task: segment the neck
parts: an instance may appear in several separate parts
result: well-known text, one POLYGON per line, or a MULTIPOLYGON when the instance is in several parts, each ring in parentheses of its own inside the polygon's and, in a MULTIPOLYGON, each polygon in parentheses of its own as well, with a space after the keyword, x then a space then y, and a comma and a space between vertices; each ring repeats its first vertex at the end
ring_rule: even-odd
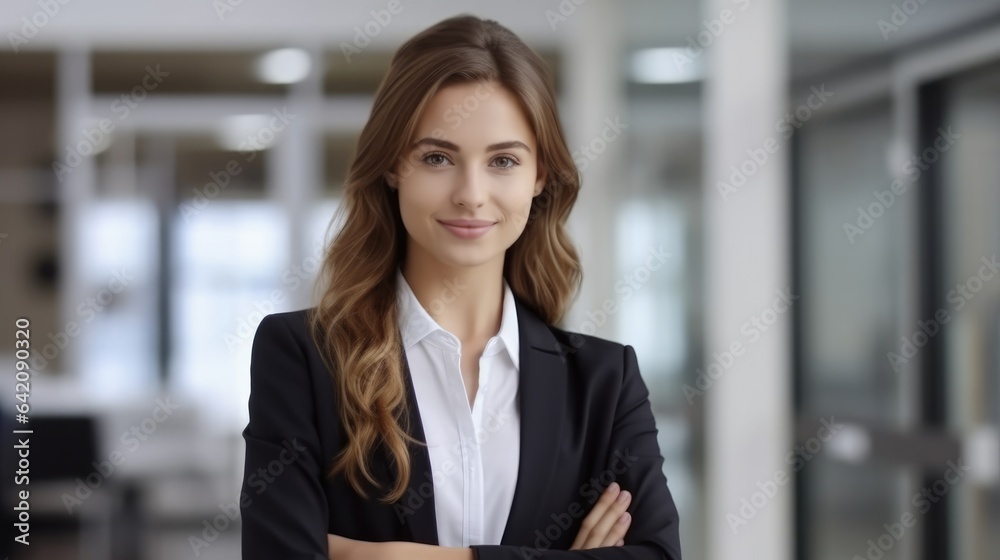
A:
POLYGON ((503 259, 475 267, 448 267, 436 262, 431 266, 409 256, 400 266, 401 272, 420 303, 441 327, 463 340, 491 337, 499 331, 502 317, 503 293, 503 259))

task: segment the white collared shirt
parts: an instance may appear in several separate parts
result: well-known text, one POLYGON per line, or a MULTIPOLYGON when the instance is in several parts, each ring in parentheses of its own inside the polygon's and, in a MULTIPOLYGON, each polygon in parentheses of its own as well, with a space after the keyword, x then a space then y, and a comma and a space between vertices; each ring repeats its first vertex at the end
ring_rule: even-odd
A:
MULTIPOLYGON (((397 267, 398 322, 427 443, 432 472, 439 546, 466 547, 477 544, 499 544, 508 518, 518 475, 520 447, 520 420, 518 403, 519 335, 514 297, 505 279, 500 331, 487 342, 479 362, 479 385, 471 410, 460 366, 461 341, 438 324, 416 298, 401 272, 397 267)), ((413 473, 423 482, 428 473, 413 473)))

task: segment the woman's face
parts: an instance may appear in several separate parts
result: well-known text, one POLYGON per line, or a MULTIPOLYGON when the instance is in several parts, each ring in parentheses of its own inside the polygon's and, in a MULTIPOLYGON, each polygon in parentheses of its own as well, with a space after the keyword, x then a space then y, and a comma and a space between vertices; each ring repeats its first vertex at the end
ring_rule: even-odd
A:
POLYGON ((538 153, 534 133, 514 94, 498 83, 477 82, 451 85, 437 91, 419 119, 416 131, 395 174, 387 174, 388 183, 397 187, 402 220, 409 236, 407 255, 423 262, 436 262, 447 267, 471 267, 499 261, 501 268, 505 252, 524 231, 533 198, 542 192, 544 181, 537 164, 538 153))

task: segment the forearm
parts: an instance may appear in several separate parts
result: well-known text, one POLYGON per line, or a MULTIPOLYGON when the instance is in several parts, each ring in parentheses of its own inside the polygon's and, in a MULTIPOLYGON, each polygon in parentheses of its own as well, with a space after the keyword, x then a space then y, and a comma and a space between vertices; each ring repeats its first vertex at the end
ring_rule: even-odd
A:
POLYGON ((401 560, 475 560, 474 551, 470 548, 446 547, 407 542, 394 543, 394 558, 398 558, 401 560))

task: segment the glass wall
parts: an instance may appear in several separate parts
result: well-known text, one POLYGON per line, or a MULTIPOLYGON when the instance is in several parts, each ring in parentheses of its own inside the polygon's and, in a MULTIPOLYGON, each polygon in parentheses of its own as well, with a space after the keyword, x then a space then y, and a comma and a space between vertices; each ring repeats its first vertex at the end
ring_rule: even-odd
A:
POLYGON ((995 443, 1000 432, 1000 94, 1000 64, 992 64, 952 78, 946 81, 942 137, 947 136, 941 158, 943 194, 941 211, 944 227, 942 273, 946 299, 943 305, 951 322, 942 329, 945 344, 944 373, 947 380, 948 428, 963 437, 967 444, 963 460, 973 464, 972 476, 957 488, 953 519, 955 557, 982 560, 995 558, 1000 545, 1000 451, 995 443))
MULTIPOLYGON (((888 101, 875 101, 809 122, 799 133, 799 201, 796 211, 801 286, 800 305, 801 417, 869 426, 898 427, 904 426, 904 371, 896 371, 885 357, 896 350, 896 334, 901 328, 901 288, 906 284, 905 257, 907 247, 904 226, 906 215, 903 203, 884 206, 872 193, 889 190, 894 178, 889 167, 892 132, 892 107, 888 101)), ((806 510, 803 527, 807 539, 806 558, 818 560, 865 557, 868 539, 878 539, 881 524, 900 517, 906 478, 902 470, 881 465, 859 464, 830 456, 829 447, 848 450, 848 458, 863 460, 867 457, 866 434, 845 446, 845 434, 837 433, 818 454, 807 450, 801 454, 806 510)), ((909 558, 903 546, 894 546, 881 557, 887 560, 909 558)))
POLYGON ((824 417, 835 418, 843 427, 802 470, 798 508, 800 558, 961 559, 985 560, 997 557, 1000 516, 1000 261, 1000 52, 986 65, 978 51, 944 46, 910 62, 878 101, 856 102, 806 126, 798 133, 795 220, 797 275, 802 297, 796 340, 800 429, 824 417), (975 64, 962 63, 965 55, 981 60, 975 64))

